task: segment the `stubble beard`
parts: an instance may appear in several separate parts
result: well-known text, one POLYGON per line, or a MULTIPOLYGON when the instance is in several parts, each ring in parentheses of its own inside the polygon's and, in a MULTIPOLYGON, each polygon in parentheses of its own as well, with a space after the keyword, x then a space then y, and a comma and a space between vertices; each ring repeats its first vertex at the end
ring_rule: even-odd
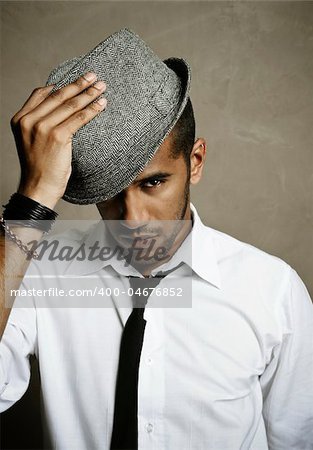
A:
POLYGON ((189 176, 188 176, 185 184, 183 197, 178 209, 175 215, 175 222, 176 222, 173 230, 170 235, 166 240, 164 244, 164 248, 165 247, 167 252, 171 252, 170 251, 179 232, 184 225, 185 220, 185 216, 190 199, 190 195, 189 176))

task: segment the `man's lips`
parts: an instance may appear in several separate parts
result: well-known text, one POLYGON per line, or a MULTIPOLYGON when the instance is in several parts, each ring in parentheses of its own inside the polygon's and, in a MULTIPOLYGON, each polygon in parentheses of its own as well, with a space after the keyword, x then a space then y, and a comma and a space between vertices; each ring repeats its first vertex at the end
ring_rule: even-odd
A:
POLYGON ((157 237, 159 235, 136 235, 138 236, 132 235, 133 236, 127 235, 121 235, 120 237, 124 239, 127 239, 132 241, 136 240, 139 241, 143 241, 150 240, 157 237))

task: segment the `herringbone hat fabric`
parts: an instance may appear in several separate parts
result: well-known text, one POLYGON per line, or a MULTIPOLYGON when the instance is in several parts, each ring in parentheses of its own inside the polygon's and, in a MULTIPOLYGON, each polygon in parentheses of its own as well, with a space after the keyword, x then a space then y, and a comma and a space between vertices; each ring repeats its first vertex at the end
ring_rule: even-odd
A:
POLYGON ((108 37, 88 53, 62 63, 50 73, 46 84, 55 84, 50 94, 72 82, 87 72, 92 71, 97 74, 98 79, 106 82, 107 88, 104 94, 108 103, 106 108, 74 134, 72 141, 72 172, 63 199, 71 203, 80 204, 93 204, 112 198, 128 186, 139 174, 153 157, 180 117, 187 103, 190 84, 190 67, 183 58, 170 58, 162 61, 142 39, 131 30, 125 28, 108 37))

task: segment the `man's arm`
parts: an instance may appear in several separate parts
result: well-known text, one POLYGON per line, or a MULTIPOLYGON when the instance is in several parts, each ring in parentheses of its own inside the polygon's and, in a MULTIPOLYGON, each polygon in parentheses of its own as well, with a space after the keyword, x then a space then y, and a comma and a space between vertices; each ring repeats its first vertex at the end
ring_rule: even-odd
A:
POLYGON ((313 450, 313 306, 306 287, 296 272, 291 267, 288 279, 284 292, 281 314, 282 320, 282 343, 275 348, 273 357, 260 379, 264 399, 263 414, 266 427, 269 450, 313 450))
MULTIPOLYGON (((85 76, 49 95, 53 86, 48 86, 35 89, 20 110, 14 116, 11 121, 11 126, 15 140, 21 167, 21 177, 18 192, 36 201, 53 210, 58 201, 64 194, 71 171, 72 145, 72 137, 77 130, 91 120, 106 107, 106 102, 99 104, 96 100, 105 89, 105 85, 101 87, 91 86, 97 79, 85 76)), ((14 299, 9 296, 10 289, 18 289, 29 264, 26 254, 13 242, 9 241, 8 237, 2 231, 0 237, 0 339, 3 335, 14 299)), ((39 240, 42 234, 40 230, 17 226, 12 226, 12 230, 21 241, 25 244, 33 240, 39 240)))
MULTIPOLYGON (((0 242, 0 292, 1 296, 0 301, 0 339, 1 339, 9 317, 14 299, 10 294, 10 290, 15 290, 19 288, 30 261, 25 254, 16 244, 5 237, 3 228, 1 229, 0 242)), ((22 242, 29 242, 33 240, 40 240, 42 233, 40 230, 18 227, 20 228, 14 228, 14 232, 22 242)))

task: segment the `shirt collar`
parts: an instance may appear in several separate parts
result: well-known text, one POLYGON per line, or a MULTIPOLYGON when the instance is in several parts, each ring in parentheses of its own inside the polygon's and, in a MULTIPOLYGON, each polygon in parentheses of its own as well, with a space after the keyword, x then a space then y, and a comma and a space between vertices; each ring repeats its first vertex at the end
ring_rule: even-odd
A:
POLYGON ((213 238, 213 230, 209 227, 204 225, 201 220, 194 205, 191 202, 190 205, 194 220, 192 232, 192 269, 203 279, 217 287, 219 290, 222 287, 221 276, 217 258, 216 250, 213 238))
MULTIPOLYGON (((200 277, 211 284, 220 289, 221 287, 221 278, 215 251, 211 228, 204 225, 201 220, 194 205, 190 203, 193 219, 193 226, 191 231, 178 249, 169 261, 153 270, 150 274, 154 275, 159 271, 169 270, 183 261, 200 277)), ((112 267, 119 273, 126 276, 130 275, 139 276, 139 272, 132 266, 127 266, 114 255, 110 260, 102 260, 98 258, 89 261, 87 260, 81 261, 77 258, 72 260, 65 270, 65 274, 78 276, 83 275, 89 275, 97 272, 108 266, 112 267)), ((103 220, 101 220, 88 230, 78 245, 84 244, 87 254, 89 248, 97 242, 100 248, 106 247, 110 241, 109 233, 103 220)))

